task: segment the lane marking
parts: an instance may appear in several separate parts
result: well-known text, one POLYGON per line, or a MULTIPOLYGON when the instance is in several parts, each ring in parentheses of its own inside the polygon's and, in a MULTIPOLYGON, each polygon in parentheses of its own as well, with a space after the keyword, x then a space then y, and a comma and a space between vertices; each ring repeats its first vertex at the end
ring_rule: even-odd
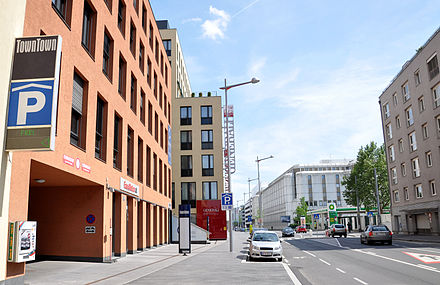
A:
POLYGON ((338 239, 336 239, 336 241, 339 247, 342 247, 338 239))
POLYGON ((307 251, 302 251, 304 252, 312 256, 312 257, 316 257, 317 256, 307 251))
POLYGON ((286 271, 291 280, 292 280, 293 284, 298 285, 302 285, 302 284, 295 275, 290 268, 286 263, 282 263, 284 268, 286 271))
POLYGON ((432 269, 436 270, 436 268, 434 267, 422 264, 418 264, 418 266, 426 269, 432 270, 432 269))
POLYGON ((362 284, 366 285, 369 284, 355 277, 353 279, 357 281, 362 284))
POLYGON ((335 269, 344 274, 346 273, 346 272, 339 268, 337 268, 335 269))
POLYGON ((324 260, 320 258, 319 259, 320 261, 330 266, 331 264, 324 260))

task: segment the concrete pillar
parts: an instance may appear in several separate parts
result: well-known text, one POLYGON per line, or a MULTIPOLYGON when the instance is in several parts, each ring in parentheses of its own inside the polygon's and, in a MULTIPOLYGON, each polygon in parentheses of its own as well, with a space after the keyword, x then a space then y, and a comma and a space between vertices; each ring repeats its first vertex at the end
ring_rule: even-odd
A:
POLYGON ((147 209, 146 204, 148 204, 144 201, 140 201, 138 204, 138 235, 137 244, 138 250, 144 250, 147 246, 147 209))
POLYGON ((137 201, 135 198, 131 197, 127 197, 128 205, 128 218, 127 223, 128 221, 127 230, 127 249, 129 254, 131 254, 136 253, 137 249, 137 219, 138 213, 137 206, 137 201))
POLYGON ((147 215, 146 219, 147 223, 146 225, 147 229, 147 247, 149 248, 153 247, 154 243, 154 237, 153 239, 154 233, 153 220, 154 216, 153 209, 154 211, 154 206, 148 203, 147 204, 147 210, 146 208, 147 215))
POLYGON ((126 203, 127 203, 126 199, 126 195, 116 192, 114 194, 115 203, 115 207, 114 209, 115 213, 114 217, 115 221, 115 227, 113 230, 113 234, 112 236, 114 240, 114 246, 115 244, 114 252, 116 256, 125 256, 127 247, 126 244, 126 203))
POLYGON ((153 206, 153 246, 157 246, 158 244, 159 238, 158 221, 159 217, 158 212, 158 206, 153 206))

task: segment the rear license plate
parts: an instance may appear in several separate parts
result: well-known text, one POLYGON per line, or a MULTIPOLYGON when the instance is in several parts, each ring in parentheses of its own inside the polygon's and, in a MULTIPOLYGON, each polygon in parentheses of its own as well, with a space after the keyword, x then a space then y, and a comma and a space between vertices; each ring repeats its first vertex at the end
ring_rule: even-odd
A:
POLYGON ((264 256, 270 256, 273 254, 270 252, 261 252, 261 255, 264 256))

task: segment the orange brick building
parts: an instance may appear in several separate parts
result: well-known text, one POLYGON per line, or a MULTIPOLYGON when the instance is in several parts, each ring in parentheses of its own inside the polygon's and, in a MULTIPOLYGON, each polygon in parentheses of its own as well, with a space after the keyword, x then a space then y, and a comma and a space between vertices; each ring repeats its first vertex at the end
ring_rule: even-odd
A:
MULTIPOLYGON (((150 4, 147 0, 35 0, 27 1, 23 36, 52 35, 62 35, 62 50, 55 147, 55 151, 39 152, 13 152, 9 214, 9 221, 28 220, 37 222, 37 259, 92 261, 102 262, 110 260, 114 256, 124 256, 146 248, 168 243, 171 188, 171 169, 168 145, 171 116, 169 64, 150 4)), ((21 277, 25 271, 25 263, 7 263, 6 279, 21 277)))

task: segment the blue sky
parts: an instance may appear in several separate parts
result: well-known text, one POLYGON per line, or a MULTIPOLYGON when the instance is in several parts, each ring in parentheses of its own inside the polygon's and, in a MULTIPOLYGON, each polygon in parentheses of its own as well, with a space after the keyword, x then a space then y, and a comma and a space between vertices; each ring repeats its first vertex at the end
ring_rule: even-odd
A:
POLYGON ((243 199, 243 192, 247 192, 248 186, 247 179, 257 177, 255 156, 264 157, 273 154, 274 158, 260 163, 261 180, 269 183, 295 163, 313 163, 323 159, 355 158, 359 148, 373 140, 383 144, 378 97, 401 68, 403 64, 413 56, 417 48, 424 44, 439 26, 440 5, 439 1, 408 0, 392 1, 308 1, 286 0, 150 0, 156 19, 168 19, 172 28, 177 28, 193 91, 218 91, 218 95, 224 95, 218 88, 223 85, 225 77, 232 84, 248 81, 253 77, 259 78, 261 83, 231 89, 228 93, 228 100, 235 110, 236 154, 237 172, 233 174, 232 189, 236 199, 243 199))

